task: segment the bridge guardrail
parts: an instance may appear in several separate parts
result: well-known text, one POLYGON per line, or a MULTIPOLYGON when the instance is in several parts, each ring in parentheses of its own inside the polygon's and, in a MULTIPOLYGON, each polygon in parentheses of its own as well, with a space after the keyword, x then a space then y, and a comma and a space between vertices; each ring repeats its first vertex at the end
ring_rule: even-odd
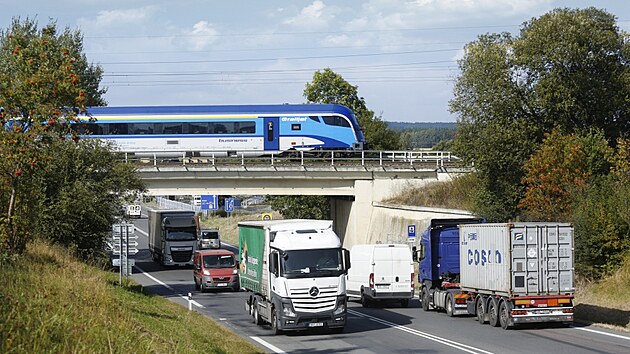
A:
POLYGON ((259 166, 351 166, 376 167, 391 167, 398 166, 407 168, 414 167, 434 168, 439 169, 449 166, 462 166, 462 160, 448 151, 417 150, 405 151, 357 151, 335 150, 333 151, 295 151, 279 153, 270 153, 260 156, 261 151, 242 151, 230 153, 211 151, 197 151, 193 152, 177 151, 169 151, 151 152, 145 151, 121 152, 122 156, 126 162, 140 165, 163 166, 209 165, 214 166, 220 165, 259 166))

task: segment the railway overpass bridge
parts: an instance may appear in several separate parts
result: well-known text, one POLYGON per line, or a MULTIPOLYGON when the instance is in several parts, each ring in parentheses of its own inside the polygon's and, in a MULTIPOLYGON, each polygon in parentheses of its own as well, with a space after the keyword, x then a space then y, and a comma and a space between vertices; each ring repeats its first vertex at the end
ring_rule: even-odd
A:
MULTIPOLYGON (((134 157, 132 162, 136 163, 141 179, 147 184, 148 194, 157 195, 323 195, 331 196, 331 210, 336 232, 342 237, 345 246, 368 241, 407 242, 407 226, 411 221, 402 220, 393 225, 383 213, 387 209, 391 209, 384 214, 401 215, 405 214, 400 208, 389 206, 381 202, 412 188, 421 187, 433 182, 450 180, 455 175, 470 170, 457 165, 458 159, 447 152, 436 152, 398 151, 349 154, 345 152, 311 156, 299 152, 292 156, 273 156, 252 158, 245 156, 217 157, 206 154, 193 158, 185 156, 166 159, 155 156, 134 157)), ((410 214, 410 218, 423 218, 417 213, 467 215, 468 212, 425 208, 410 214)))

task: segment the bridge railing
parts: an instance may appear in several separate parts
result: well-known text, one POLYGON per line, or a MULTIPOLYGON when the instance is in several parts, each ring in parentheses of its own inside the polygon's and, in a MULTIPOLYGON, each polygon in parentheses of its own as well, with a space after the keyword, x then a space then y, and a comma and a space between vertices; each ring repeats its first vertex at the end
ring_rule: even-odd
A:
POLYGON ((375 167, 391 167, 395 166, 408 167, 442 168, 448 166, 454 166, 461 163, 461 159, 447 151, 420 150, 402 151, 359 151, 336 150, 332 151, 309 151, 269 152, 262 155, 262 151, 242 151, 229 153, 212 151, 197 151, 193 152, 177 151, 169 151, 151 152, 145 151, 121 152, 122 156, 126 162, 142 165, 164 166, 169 165, 199 165, 224 166, 228 165, 247 166, 257 165, 276 166, 352 166, 375 167))

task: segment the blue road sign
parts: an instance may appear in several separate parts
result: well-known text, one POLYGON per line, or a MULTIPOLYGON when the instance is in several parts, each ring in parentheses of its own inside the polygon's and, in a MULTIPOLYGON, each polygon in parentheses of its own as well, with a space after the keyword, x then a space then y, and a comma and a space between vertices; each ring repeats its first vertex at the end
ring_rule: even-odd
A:
POLYGON ((226 212, 233 212, 234 210, 234 198, 226 198, 225 201, 225 206, 224 208, 226 212))
POLYGON ((416 226, 412 224, 413 225, 408 225, 407 231, 408 229, 408 236, 409 238, 413 238, 416 237, 416 226))
POLYGON ((201 195, 201 210, 217 210, 218 208, 218 196, 216 195, 201 195))

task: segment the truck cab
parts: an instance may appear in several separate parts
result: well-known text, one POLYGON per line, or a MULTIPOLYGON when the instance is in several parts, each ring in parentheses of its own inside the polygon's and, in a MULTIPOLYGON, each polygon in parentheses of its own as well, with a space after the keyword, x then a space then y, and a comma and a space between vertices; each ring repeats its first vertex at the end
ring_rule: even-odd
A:
POLYGON ((219 229, 215 228, 210 229, 200 229, 198 233, 197 249, 201 250, 206 249, 217 249, 221 248, 221 242, 219 233, 219 229))

